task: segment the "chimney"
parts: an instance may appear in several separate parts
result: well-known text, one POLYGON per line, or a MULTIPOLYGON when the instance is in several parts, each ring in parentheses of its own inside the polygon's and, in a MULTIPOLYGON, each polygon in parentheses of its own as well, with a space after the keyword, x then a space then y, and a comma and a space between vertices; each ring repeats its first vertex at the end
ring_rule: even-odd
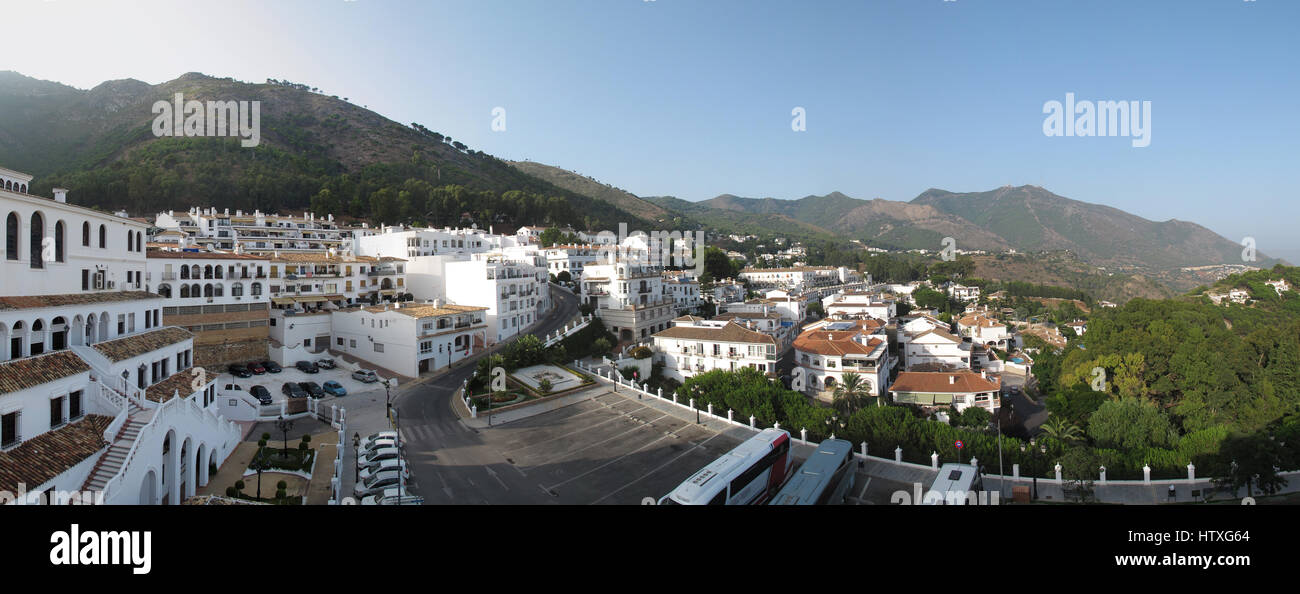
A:
POLYGON ((67 203, 67 194, 68 190, 63 188, 54 188, 52 191, 54 195, 54 200, 59 203, 67 203))

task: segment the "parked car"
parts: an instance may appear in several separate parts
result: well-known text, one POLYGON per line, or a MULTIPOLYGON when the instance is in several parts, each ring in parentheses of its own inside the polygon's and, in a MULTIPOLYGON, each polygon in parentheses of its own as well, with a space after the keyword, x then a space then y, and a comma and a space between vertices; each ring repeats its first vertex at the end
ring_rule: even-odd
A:
POLYGON ((278 364, 273 361, 262 361, 262 365, 268 373, 279 373, 282 371, 282 367, 278 364))
POLYGON ((328 358, 321 358, 316 361, 317 366, 324 369, 336 369, 336 364, 332 359, 328 358))
POLYGON ((227 371, 232 375, 239 378, 248 378, 252 376, 252 374, 245 365, 236 364, 228 365, 227 371))
POLYGON ((354 495, 358 498, 363 498, 368 496, 382 493, 387 488, 397 487, 400 483, 405 485, 405 479, 401 476, 397 470, 386 470, 370 476, 367 481, 359 482, 354 489, 354 495))
POLYGON ((361 441, 359 449, 366 450, 372 449, 372 444, 377 441, 382 440, 395 440, 397 437, 397 431, 382 431, 371 434, 361 441))
POLYGON ((422 505, 424 501, 422 497, 408 493, 403 489, 399 489, 395 487, 391 487, 378 494, 372 495, 361 500, 361 505, 422 505))
POLYGON ((359 473, 359 480, 363 482, 373 475, 386 471, 401 471, 403 474, 403 480, 409 480, 410 476, 409 469, 405 460, 401 459, 389 459, 373 463, 361 469, 359 473))
POLYGON ((322 388, 327 393, 336 396, 346 396, 347 394, 346 390, 336 381, 331 380, 324 382, 322 388))
POLYGON ((282 387, 282 393, 291 398, 305 398, 309 395, 296 383, 292 382, 286 382, 282 387))
POLYGON ((314 382, 299 382, 299 385, 307 394, 313 398, 323 398, 325 394, 324 390, 322 389, 320 385, 314 382))
POLYGON ((358 466, 364 467, 370 465, 375 462, 379 462, 387 460, 396 460, 401 459, 401 453, 399 449, 395 447, 381 447, 366 452, 358 458, 358 466))
POLYGON ((319 369, 316 364, 309 361, 299 361, 295 363, 295 367, 299 370, 305 373, 314 374, 319 372, 319 369))
POLYGON ((365 383, 371 383, 380 381, 377 375, 373 370, 360 369, 352 373, 352 378, 365 383))
POLYGON ((249 362, 246 366, 253 374, 260 375, 265 374, 266 370, 264 366, 260 362, 254 361, 256 362, 249 362))
POLYGON ((399 444, 394 437, 393 439, 378 439, 367 444, 358 450, 358 454, 360 457, 364 457, 372 451, 385 448, 397 448, 399 444))
POLYGON ((249 394, 257 399, 260 403, 265 405, 272 403, 272 397, 268 389, 261 385, 254 385, 249 389, 249 394))

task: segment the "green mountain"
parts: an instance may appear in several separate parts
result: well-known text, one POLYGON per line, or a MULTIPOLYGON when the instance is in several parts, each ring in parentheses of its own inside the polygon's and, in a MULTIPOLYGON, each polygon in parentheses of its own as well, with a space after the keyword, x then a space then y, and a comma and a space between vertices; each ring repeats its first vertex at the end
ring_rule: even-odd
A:
POLYGON ((10 72, 0 72, 0 165, 34 174, 33 193, 47 196, 54 185, 68 188, 70 202, 109 209, 125 209, 138 216, 193 206, 214 206, 273 212, 312 208, 344 217, 364 218, 379 222, 459 223, 466 212, 472 221, 502 226, 559 223, 594 229, 615 229, 620 221, 640 223, 641 218, 618 207, 527 174, 509 164, 417 124, 402 125, 339 97, 325 95, 307 86, 283 81, 249 83, 192 73, 156 86, 134 80, 108 81, 87 91, 10 72), (261 143, 255 148, 241 148, 238 138, 158 137, 153 131, 155 101, 171 101, 178 92, 188 101, 260 101, 261 143))
POLYGON ((674 217, 675 213, 626 191, 597 181, 590 177, 557 167, 529 161, 507 161, 508 164, 524 173, 573 192, 606 202, 649 221, 668 221, 674 217))

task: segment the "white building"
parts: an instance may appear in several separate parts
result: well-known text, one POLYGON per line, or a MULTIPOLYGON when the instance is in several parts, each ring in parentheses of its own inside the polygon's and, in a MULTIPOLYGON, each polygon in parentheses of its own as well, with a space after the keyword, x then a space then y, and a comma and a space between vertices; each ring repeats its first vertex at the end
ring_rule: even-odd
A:
POLYGON ((571 279, 575 281, 581 277, 586 266, 600 263, 604 260, 602 248, 594 246, 578 245, 565 245, 546 248, 541 251, 545 255, 549 273, 557 276, 562 272, 569 272, 571 279))
POLYGON ((595 307, 595 315, 601 317, 604 324, 622 341, 634 341, 649 338, 651 334, 666 329, 676 314, 676 302, 664 295, 661 268, 644 265, 635 261, 618 260, 614 262, 587 266, 580 284, 582 302, 595 307))
POLYGON ((331 251, 303 253, 274 253, 269 256, 269 272, 267 281, 272 309, 296 309, 302 311, 318 310, 328 304, 335 307, 397 299, 399 295, 409 292, 406 285, 405 259, 392 257, 356 256, 347 251, 341 252, 331 251))
POLYGON ((165 299, 162 309, 164 325, 184 327, 194 334, 195 364, 208 368, 231 363, 266 359, 269 334, 269 274, 270 262, 267 257, 242 254, 151 249, 147 251, 146 290, 155 292, 165 299))
POLYGON ((851 282, 853 273, 844 267, 816 266, 801 266, 784 268, 745 268, 738 275, 740 279, 755 286, 780 287, 795 290, 801 290, 814 287, 827 286, 851 282))
POLYGON ((850 292, 846 293, 838 293, 827 298, 823 303, 824 310, 828 316, 846 318, 861 317, 865 316, 886 321, 892 320, 896 315, 897 310, 895 302, 891 299, 882 298, 879 294, 866 292, 850 292))
POLYGON ((1005 350, 1016 347, 1016 338, 1006 325, 995 319, 982 314, 970 314, 958 319, 957 326, 959 335, 971 339, 973 343, 984 346, 990 346, 1005 350))
POLYGON ((699 281, 685 275, 664 273, 662 282, 664 296, 673 301, 678 312, 693 310, 702 303, 699 281))
POLYGON ((409 377, 414 377, 446 367, 484 349, 487 343, 489 327, 485 318, 486 307, 434 304, 395 303, 331 312, 332 349, 354 356, 376 366, 409 377))
POLYGON ((746 291, 744 285, 740 283, 727 279, 714 282, 707 296, 711 298, 712 302, 719 304, 744 301, 746 296, 746 291))
POLYGON ((258 209, 249 214, 237 209, 232 216, 229 209, 203 208, 195 207, 186 212, 167 211, 156 215, 154 225, 166 231, 178 231, 186 234, 194 245, 228 251, 235 251, 237 245, 244 253, 276 251, 284 252, 303 251, 324 251, 330 249, 341 249, 351 241, 349 232, 335 224, 331 215, 322 218, 305 211, 301 217, 262 213, 258 209))
POLYGON ((950 283, 947 289, 947 294, 952 298, 958 301, 969 302, 978 300, 980 295, 980 289, 976 286, 965 286, 955 283, 950 283))
POLYGON ((892 364, 889 356, 888 339, 880 325, 862 327, 852 321, 840 321, 825 324, 813 329, 806 330, 794 340, 795 362, 803 371, 805 392, 827 402, 831 401, 835 387, 843 383, 843 373, 854 373, 861 377, 872 396, 880 396, 887 387, 892 364))
POLYGON ((967 370, 948 372, 901 372, 895 379, 889 390, 893 395, 894 402, 898 404, 914 404, 922 406, 951 406, 959 413, 971 406, 979 406, 994 414, 1000 407, 1000 378, 984 373, 977 373, 967 370))
POLYGON ((950 333, 945 329, 936 328, 905 336, 900 335, 900 344, 908 370, 929 369, 958 369, 971 367, 971 344, 950 333))
POLYGON ((747 367, 754 368, 766 373, 775 373, 777 356, 775 339, 765 334, 750 330, 731 322, 697 321, 682 323, 653 334, 656 361, 664 364, 663 375, 680 382, 691 376, 717 369, 734 370, 747 367))
POLYGON ((146 224, 66 203, 66 190, 55 190, 54 200, 24 193, 31 176, 0 168, 5 190, 0 190, 0 226, 4 239, 0 261, 0 438, 0 492, 44 494, 94 491, 108 504, 177 503, 207 481, 209 465, 222 463, 240 440, 240 428, 221 416, 222 404, 216 401, 215 378, 192 373, 193 346, 191 333, 181 328, 162 326, 163 299, 144 290, 146 224))

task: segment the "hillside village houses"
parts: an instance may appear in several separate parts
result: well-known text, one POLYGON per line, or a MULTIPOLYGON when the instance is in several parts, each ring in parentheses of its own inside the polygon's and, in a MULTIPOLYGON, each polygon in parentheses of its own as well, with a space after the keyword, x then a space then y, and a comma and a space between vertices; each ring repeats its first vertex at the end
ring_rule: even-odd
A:
POLYGON ((971 406, 978 406, 994 414, 1000 409, 1001 403, 1000 393, 1001 387, 1000 379, 985 372, 975 372, 967 369, 943 372, 900 372, 889 389, 895 404, 915 404, 924 407, 952 407, 959 413, 971 406))
POLYGON ((844 267, 818 266, 803 266, 784 268, 744 268, 737 277, 757 287, 776 287, 794 290, 802 290, 808 288, 841 284, 851 282, 855 273, 844 267))
POLYGON ((51 492, 98 491, 109 504, 176 504, 209 480, 209 465, 223 463, 241 438, 241 429, 228 419, 228 402, 216 398, 215 378, 195 373, 193 334, 183 328, 163 325, 164 298, 145 290, 147 224, 67 203, 67 190, 54 189, 52 199, 26 193, 33 176, 0 167, 0 214, 4 236, 0 258, 0 407, 0 490, 34 499, 51 492))
POLYGON ((266 357, 269 334, 269 257, 219 252, 149 249, 146 253, 145 291, 156 293, 164 300, 162 308, 162 324, 185 328, 194 334, 194 363, 200 366, 216 366, 266 357))
POLYGON ((893 319, 896 315, 897 310, 894 300, 882 297, 879 293, 871 292, 841 292, 827 298, 823 304, 823 308, 828 316, 840 316, 844 317, 867 316, 883 320, 893 319))
POLYGON ((969 302, 978 301, 980 296, 980 288, 977 286, 965 286, 955 283, 950 282, 946 288, 947 295, 957 301, 969 302))
POLYGON ((796 365, 803 369, 805 392, 829 403, 836 386, 843 383, 843 373, 854 373, 862 378, 871 396, 881 396, 887 388, 893 366, 889 352, 888 338, 880 320, 839 321, 825 320, 803 331, 793 342, 796 365))
POLYGON ((192 240, 192 244, 201 248, 211 247, 216 250, 233 251, 240 245, 245 253, 257 251, 319 251, 342 248, 350 239, 351 233, 335 224, 332 215, 320 219, 308 211, 301 216, 265 214, 256 209, 252 214, 237 209, 233 216, 227 208, 219 212, 214 208, 201 208, 195 207, 184 213, 169 211, 156 214, 154 224, 166 232, 174 232, 169 236, 156 235, 159 241, 175 236, 175 232, 183 233, 192 240))
POLYGON ((710 320, 689 317, 673 321, 674 325, 652 335, 656 363, 662 363, 664 376, 680 382, 694 375, 718 369, 734 371, 747 366, 768 374, 775 373, 778 354, 775 339, 766 334, 748 329, 732 321, 710 320))
POLYGON ((975 344, 1007 350, 1016 346, 1015 336, 1006 325, 993 318, 981 313, 972 313, 959 318, 957 322, 958 334, 963 337, 970 338, 975 344))

